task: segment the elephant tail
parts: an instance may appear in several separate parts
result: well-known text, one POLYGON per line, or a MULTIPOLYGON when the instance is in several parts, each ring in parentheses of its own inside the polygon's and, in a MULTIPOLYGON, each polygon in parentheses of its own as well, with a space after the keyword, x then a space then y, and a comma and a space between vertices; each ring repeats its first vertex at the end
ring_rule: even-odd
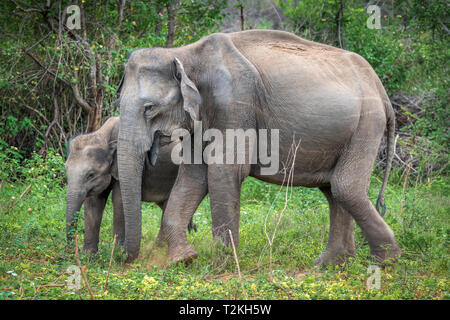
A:
POLYGON ((379 213, 383 218, 386 212, 386 206, 384 202, 384 195, 385 191, 388 181, 392 165, 392 163, 395 153, 396 140, 395 137, 395 114, 391 104, 388 96, 383 87, 385 110, 386 110, 387 126, 387 155, 385 173, 383 181, 378 197, 376 204, 376 208, 379 213), (380 212, 380 207, 382 208, 380 212))

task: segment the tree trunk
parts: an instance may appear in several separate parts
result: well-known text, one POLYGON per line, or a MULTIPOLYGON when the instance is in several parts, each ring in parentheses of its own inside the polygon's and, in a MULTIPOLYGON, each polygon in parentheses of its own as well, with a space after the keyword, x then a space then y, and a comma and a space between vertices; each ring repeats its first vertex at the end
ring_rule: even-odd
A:
POLYGON ((240 14, 241 28, 242 32, 244 29, 244 21, 245 23, 244 16, 244 7, 241 3, 240 8, 240 14))
POLYGON ((156 11, 160 17, 158 17, 156 22, 154 31, 155 35, 159 36, 161 34, 162 26, 162 16, 164 7, 162 6, 158 3, 157 5, 156 3, 156 11))
POLYGON ((95 131, 100 128, 101 124, 102 116, 102 103, 100 103, 90 112, 87 118, 87 123, 85 132, 87 133, 95 131))
POLYGON ((169 48, 173 46, 175 35, 175 10, 176 2, 172 3, 170 3, 166 5, 167 12, 168 16, 168 28, 166 46, 167 47, 169 48))
POLYGON ((343 48, 342 40, 341 35, 342 24, 343 12, 343 0, 340 0, 339 2, 339 6, 338 11, 336 15, 336 26, 337 24, 336 36, 338 41, 337 41, 340 48, 343 48))

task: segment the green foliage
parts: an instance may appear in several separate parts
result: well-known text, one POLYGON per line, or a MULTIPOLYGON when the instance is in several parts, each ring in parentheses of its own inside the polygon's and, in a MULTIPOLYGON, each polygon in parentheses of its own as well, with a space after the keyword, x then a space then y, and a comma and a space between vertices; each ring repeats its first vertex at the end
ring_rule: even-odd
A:
MULTIPOLYGON (((363 8, 348 8, 348 12, 345 21, 345 30, 346 42, 349 50, 357 53, 364 57, 372 66, 384 84, 389 95, 403 88, 403 85, 407 77, 406 72, 405 49, 403 46, 404 35, 402 31, 390 26, 383 26, 381 30, 367 28, 366 22, 369 17, 365 12, 363 8)), ((387 17, 381 20, 386 21, 387 17)))
MULTIPOLYGON (((449 99, 447 90, 443 87, 438 87, 432 95, 431 99, 423 106, 424 114, 420 117, 410 113, 408 115, 415 118, 415 123, 404 128, 405 131, 409 131, 417 135, 427 137, 435 142, 437 146, 446 147, 450 147, 450 129, 448 126, 448 122, 450 118, 449 99)), ((446 84, 448 81, 444 81, 446 84)))
POLYGON ((448 32, 444 23, 449 15, 449 7, 446 1, 395 1, 395 5, 386 3, 380 4, 381 12, 381 29, 368 29, 367 22, 369 15, 366 10, 368 1, 344 2, 342 17, 339 23, 340 1, 326 0, 315 1, 311 0, 289 0, 278 2, 288 21, 288 26, 305 38, 337 46, 342 43, 342 48, 358 53, 370 63, 378 75, 390 96, 400 93, 413 97, 424 96, 422 105, 413 105, 414 112, 405 106, 397 106, 400 118, 405 117, 410 120, 407 124, 397 121, 397 128, 411 136, 418 137, 413 144, 401 137, 398 141, 406 146, 406 151, 415 158, 413 174, 423 178, 448 174, 448 149, 450 145, 448 78, 449 43, 448 32))
POLYGON ((182 11, 179 13, 178 20, 181 26, 177 29, 175 46, 179 46, 197 41, 202 37, 214 32, 219 32, 220 21, 224 18, 224 14, 222 11, 227 5, 227 0, 204 0, 200 1, 184 0, 180 4, 182 11))
POLYGON ((136 0, 126 1, 124 7, 120 11, 120 1, 87 1, 80 4, 82 15, 86 17, 82 22, 82 30, 69 30, 58 25, 65 24, 58 14, 74 3, 68 0, 57 2, 50 2, 51 6, 46 8, 46 2, 30 0, 15 3, 8 1, 0 2, 0 17, 2 22, 0 49, 0 59, 5 62, 0 67, 0 137, 6 144, 21 147, 24 155, 29 156, 34 151, 45 151, 51 147, 63 154, 65 142, 75 133, 90 130, 89 121, 93 118, 75 97, 77 89, 81 99, 92 107, 102 105, 102 117, 107 117, 120 111, 111 104, 117 97, 116 89, 123 73, 123 66, 130 52, 135 49, 145 47, 164 47, 167 43, 169 19, 168 11, 171 7, 174 12, 174 46, 180 46, 195 41, 208 34, 217 31, 220 21, 224 17, 223 10, 227 4, 227 0, 158 0, 146 1, 136 0), (53 122, 52 128, 46 131, 53 122), (60 114, 55 114, 57 108, 60 114))
POLYGON ((60 154, 51 149, 45 157, 35 152, 32 153, 30 158, 24 158, 21 152, 16 147, 12 146, 8 148, 4 148, 3 145, 0 145, 0 170, 2 174, 0 180, 6 183, 13 183, 36 184, 40 187, 44 188, 48 191, 55 186, 62 186, 65 180, 65 173, 64 160, 60 154))
POLYGON ((335 45, 338 44, 337 40, 335 36, 337 31, 336 16, 339 9, 339 1, 331 0, 323 0, 319 1, 311 0, 305 0, 301 1, 293 0, 279 0, 278 3, 289 22, 291 27, 295 33, 300 34, 304 37, 318 42, 327 43, 335 45))
MULTIPOLYGON (((250 178, 245 181, 241 198, 241 215, 240 244, 237 251, 244 284, 248 297, 252 299, 449 299, 448 267, 449 223, 448 211, 450 200, 440 181, 408 188, 404 194, 401 187, 389 186, 386 195, 388 210, 385 218, 395 234, 403 253, 398 262, 381 270, 381 289, 367 290, 368 266, 372 264, 367 244, 359 227, 355 228, 357 255, 342 266, 319 269, 313 267, 313 261, 326 246, 328 234, 328 206, 325 197, 316 189, 295 188, 278 227, 273 246, 273 283, 269 281, 269 248, 264 229, 271 235, 284 205, 285 188, 270 186, 270 190, 261 187, 260 182, 250 178)), ((129 268, 123 269, 124 252, 116 245, 107 291, 103 292, 112 246, 112 207, 109 201, 103 219, 98 253, 94 255, 80 253, 81 264, 87 267, 86 275, 96 299, 243 299, 232 251, 215 246, 212 238, 209 199, 204 200, 193 217, 199 231, 187 236, 199 253, 199 258, 189 266, 179 265, 165 266, 166 252, 153 246, 160 224, 160 209, 148 203, 143 205, 143 226, 144 234, 141 258, 129 268)), ((66 271, 69 266, 75 264, 74 251, 65 247, 64 189, 56 189, 42 197, 46 191, 38 184, 5 215, 0 215, 0 283, 2 299, 89 299, 89 294, 84 283, 79 291, 66 286, 69 275, 66 271)), ((0 202, 4 208, 13 195, 18 196, 26 184, 17 184, 13 187, 3 186, 0 202)), ((374 178, 369 193, 372 200, 376 199, 381 182, 374 178)), ((83 239, 83 217, 81 214, 78 229, 80 250, 83 239)))
POLYGON ((10 147, 2 140, 0 140, 0 172, 1 174, 0 179, 3 181, 7 179, 10 180, 17 180, 18 170, 20 167, 23 157, 16 147, 12 146, 10 147))

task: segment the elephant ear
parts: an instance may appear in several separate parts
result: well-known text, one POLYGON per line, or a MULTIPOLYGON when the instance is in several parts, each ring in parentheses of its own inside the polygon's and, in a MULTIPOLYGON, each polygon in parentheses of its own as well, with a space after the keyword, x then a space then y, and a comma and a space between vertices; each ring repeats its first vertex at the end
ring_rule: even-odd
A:
POLYGON ((111 174, 114 179, 119 180, 118 170, 117 155, 117 140, 113 140, 115 141, 110 141, 108 145, 109 145, 109 152, 112 160, 111 161, 111 174))
POLYGON ((183 66, 181 62, 177 57, 174 60, 176 71, 177 80, 179 80, 180 85, 181 93, 183 97, 183 106, 184 110, 188 112, 193 120, 200 121, 200 106, 202 99, 200 95, 198 90, 193 82, 189 78, 186 74, 183 66))

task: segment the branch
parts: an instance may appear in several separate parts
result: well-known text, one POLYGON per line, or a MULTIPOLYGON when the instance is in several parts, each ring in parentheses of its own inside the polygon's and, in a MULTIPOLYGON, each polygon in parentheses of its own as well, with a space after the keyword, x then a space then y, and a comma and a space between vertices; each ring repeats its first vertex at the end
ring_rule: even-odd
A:
POLYGON ((30 57, 36 64, 47 72, 53 77, 61 82, 65 85, 72 89, 75 99, 77 102, 83 109, 86 113, 90 113, 94 110, 81 95, 79 91, 78 84, 78 79, 76 74, 75 72, 75 77, 77 81, 75 83, 71 83, 68 81, 58 76, 52 71, 47 67, 46 67, 35 57, 30 53, 25 51, 23 53, 30 57))
POLYGON ((115 246, 117 235, 116 233, 114 236, 112 249, 110 259, 108 271, 108 274, 107 272, 104 288, 103 295, 105 295, 107 288, 108 280, 111 269, 113 258, 115 246))
POLYGON ((439 23, 444 30, 445 32, 446 30, 447 34, 450 34, 450 31, 446 25, 442 22, 440 18, 437 19, 439 23))
POLYGON ((234 242, 231 230, 229 228, 228 232, 229 231, 230 238, 233 250, 233 252, 235 260, 237 267, 238 272, 241 285, 241 286, 245 300, 248 300, 243 282, 238 259, 234 242))
POLYGON ((76 75, 76 82, 69 86, 71 87, 74 94, 75 99, 78 104, 82 107, 85 112, 89 114, 90 113, 94 110, 93 109, 81 95, 79 91, 78 84, 78 78, 76 75))
POLYGON ((42 64, 44 63, 41 62, 29 52, 27 51, 23 51, 23 55, 24 54, 28 56, 40 67, 47 73, 49 73, 51 76, 60 81, 66 85, 70 87, 71 85, 68 81, 64 79, 59 77, 52 71, 47 67, 42 64))
POLYGON ((79 258, 78 249, 78 245, 77 241, 78 239, 78 235, 79 234, 75 233, 75 259, 78 266, 81 272, 81 274, 89 292, 91 299, 91 300, 95 300, 95 298, 86 277, 83 266, 82 266, 80 261, 79 258))
POLYGON ((30 184, 23 192, 19 197, 19 198, 11 202, 6 211, 2 212, 2 215, 6 215, 17 202, 27 193, 28 193, 32 186, 32 184, 30 184))
POLYGON ((126 4, 126 0, 120 0, 120 1, 118 9, 118 14, 117 27, 119 32, 120 32, 121 26, 123 20, 123 16, 124 10, 126 4))

